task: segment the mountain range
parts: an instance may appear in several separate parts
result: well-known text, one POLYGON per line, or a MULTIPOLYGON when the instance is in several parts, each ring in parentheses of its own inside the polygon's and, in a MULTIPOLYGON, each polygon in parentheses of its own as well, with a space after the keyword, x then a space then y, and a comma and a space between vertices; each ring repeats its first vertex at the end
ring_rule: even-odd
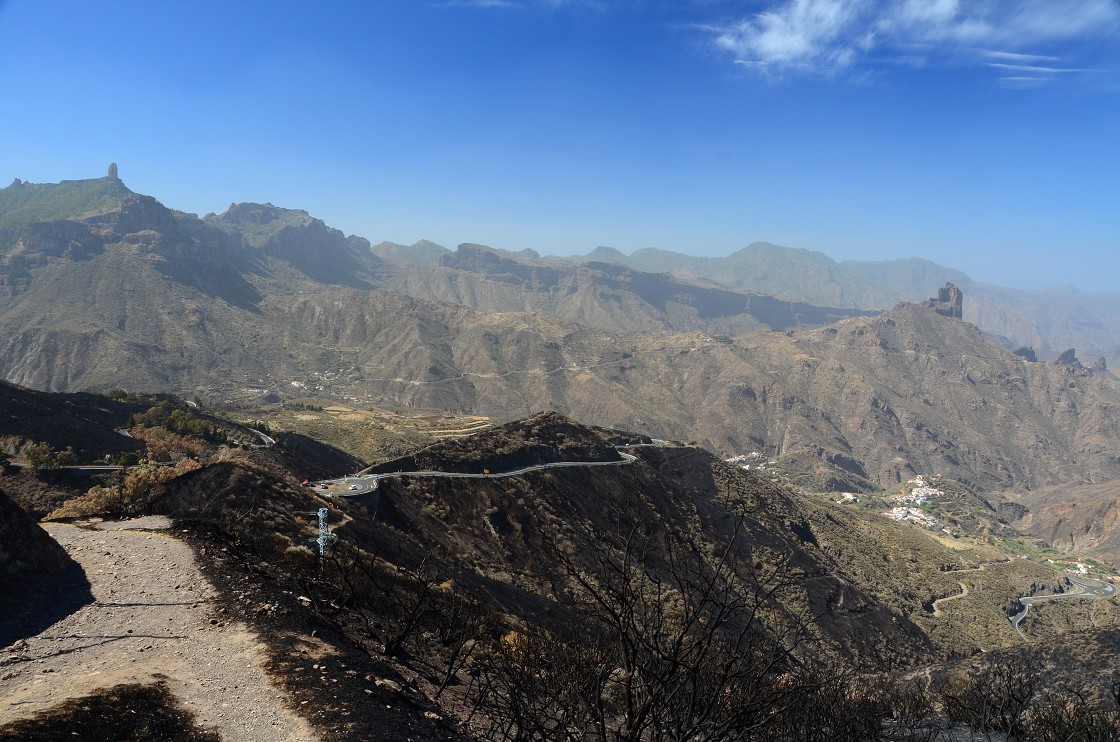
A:
MULTIPOLYGON (((918 300, 948 281, 958 286, 969 296, 964 318, 1008 348, 1031 347, 1040 359, 1051 360, 1072 347, 1094 364, 1104 357, 1106 364, 1120 361, 1120 344, 1116 339, 1120 324, 1120 294, 1088 294, 1067 286, 1031 291, 973 281, 964 272, 919 258, 879 261, 835 261, 820 252, 782 247, 766 243, 754 243, 726 257, 699 257, 650 248, 640 249, 630 255, 602 246, 583 256, 541 256, 530 250, 512 252, 489 250, 521 264, 548 266, 609 264, 647 273, 661 274, 683 282, 713 282, 719 286, 798 301, 864 311, 886 310, 901 302, 918 300)), ((382 243, 372 248, 390 264, 437 264, 455 254, 434 243, 422 241, 410 246, 382 243)))
MULTIPOLYGON (((876 307, 935 276, 973 286, 964 276, 923 261, 837 265, 818 253, 755 245, 726 259, 696 259, 643 250, 628 259, 604 248, 576 263, 466 244, 453 252, 425 242, 410 249, 346 235, 303 212, 261 204, 233 204, 224 214, 199 217, 166 208, 153 198, 131 192, 115 177, 50 185, 16 183, 0 192, 0 372, 5 380, 44 390, 173 390, 215 401, 256 403, 312 396, 512 418, 550 408, 591 424, 635 430, 666 439, 693 440, 724 455, 756 450, 780 459, 795 481, 817 489, 869 489, 893 485, 918 473, 939 473, 982 491, 1014 499, 1061 486, 1062 501, 1076 501, 1078 491, 1115 480, 1119 470, 1120 388, 1102 364, 1089 369, 1067 354, 1062 363, 1032 362, 991 337, 1015 333, 1007 323, 982 328, 916 303, 876 307), (831 307, 797 298, 798 293, 835 302, 831 307)), ((966 291, 964 318, 995 310, 966 291)), ((979 287, 1007 300, 1023 294, 979 287)), ((1060 332, 1035 349, 1064 342, 1060 332)), ((1030 524, 1045 532, 1050 520, 1030 524)))

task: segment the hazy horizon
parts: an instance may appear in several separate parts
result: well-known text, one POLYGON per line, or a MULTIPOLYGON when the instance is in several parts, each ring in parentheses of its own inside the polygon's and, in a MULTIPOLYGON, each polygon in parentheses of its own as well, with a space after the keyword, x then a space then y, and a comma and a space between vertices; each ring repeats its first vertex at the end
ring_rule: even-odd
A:
POLYGON ((115 161, 128 187, 188 212, 222 212, 231 202, 258 201, 305 210, 348 233, 405 244, 425 239, 450 247, 465 242, 557 255, 584 254, 603 244, 627 253, 648 247, 695 255, 724 256, 758 241, 820 252, 837 261, 921 258, 962 271, 976 281, 1028 289, 1069 285, 1088 292, 1114 291, 1112 277, 1120 266, 1120 95, 1120 5, 1110 0, 1065 0, 1014 2, 779 0, 752 2, 668 0, 398 0, 317 8, 295 3, 197 3, 185 6, 136 2, 78 5, 51 0, 0 0, 0 79, 9 93, 0 132, 11 145, 0 156, 0 174, 39 183, 99 176, 115 161))

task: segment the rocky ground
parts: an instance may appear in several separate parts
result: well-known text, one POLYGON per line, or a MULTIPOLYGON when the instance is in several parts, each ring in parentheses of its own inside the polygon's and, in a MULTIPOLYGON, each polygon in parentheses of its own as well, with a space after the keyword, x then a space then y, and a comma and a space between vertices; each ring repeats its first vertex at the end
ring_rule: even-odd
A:
MULTIPOLYGON (((217 593, 203 575, 190 546, 176 539, 166 518, 148 518, 89 529, 61 523, 44 526, 83 569, 93 601, 43 629, 36 613, 50 607, 33 600, 0 617, 0 635, 11 637, 22 625, 39 631, 0 650, 0 726, 45 712, 71 698, 89 695, 97 690, 125 684, 153 685, 163 682, 182 708, 193 713, 196 724, 214 730, 225 740, 314 740, 320 738, 306 720, 291 710, 264 671, 265 651, 256 634, 245 623, 226 619, 216 607, 217 593)), ((40 597, 50 602, 61 597, 48 594, 40 597)), ((83 589, 79 580, 69 588, 83 589)))

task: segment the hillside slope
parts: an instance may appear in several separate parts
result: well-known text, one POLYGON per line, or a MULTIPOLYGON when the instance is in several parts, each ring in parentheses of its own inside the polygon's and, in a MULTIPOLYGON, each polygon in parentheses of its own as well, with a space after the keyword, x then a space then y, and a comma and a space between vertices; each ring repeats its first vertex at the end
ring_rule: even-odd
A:
POLYGON ((755 243, 724 257, 697 257, 663 250, 641 249, 630 255, 602 247, 586 255, 559 259, 582 263, 599 260, 643 271, 666 272, 684 280, 707 279, 729 287, 840 307, 857 307, 865 310, 884 309, 929 293, 948 281, 962 288, 970 298, 965 308, 965 319, 1014 346, 1034 347, 1040 358, 1049 361, 1068 348, 1076 347, 1084 358, 1094 361, 1103 356, 1110 365, 1120 364, 1120 296, 1113 294, 1086 294, 1065 287, 1028 291, 976 282, 960 271, 917 258, 882 261, 835 261, 820 252, 755 243))
POLYGON ((849 319, 823 329, 744 336, 731 345, 680 335, 652 336, 614 335, 557 323, 537 315, 480 315, 464 310, 375 293, 304 297, 275 304, 287 324, 326 349, 354 355, 345 389, 379 400, 513 418, 543 407, 607 427, 644 430, 666 439, 696 439, 717 451, 767 450, 821 486, 890 485, 922 472, 939 472, 986 491, 1105 480, 1115 476, 1119 466, 1112 441, 1120 425, 1120 391, 1113 376, 1071 366, 1029 362, 984 339, 973 326, 918 305, 903 305, 877 318, 849 319))

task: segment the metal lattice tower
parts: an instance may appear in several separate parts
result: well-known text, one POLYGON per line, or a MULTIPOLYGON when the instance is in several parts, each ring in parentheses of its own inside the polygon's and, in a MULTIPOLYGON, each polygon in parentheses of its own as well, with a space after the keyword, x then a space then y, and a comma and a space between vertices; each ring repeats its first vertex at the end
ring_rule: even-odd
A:
POLYGON ((327 550, 328 546, 337 540, 337 536, 330 531, 329 522, 329 509, 324 507, 317 510, 317 514, 319 522, 319 536, 310 540, 318 545, 319 551, 319 560, 320 574, 322 574, 327 550))
POLYGON ((326 507, 318 509, 319 527, 319 536, 317 540, 319 548, 319 554, 321 561, 325 556, 327 547, 334 539, 334 535, 331 533, 328 521, 329 511, 326 507))

